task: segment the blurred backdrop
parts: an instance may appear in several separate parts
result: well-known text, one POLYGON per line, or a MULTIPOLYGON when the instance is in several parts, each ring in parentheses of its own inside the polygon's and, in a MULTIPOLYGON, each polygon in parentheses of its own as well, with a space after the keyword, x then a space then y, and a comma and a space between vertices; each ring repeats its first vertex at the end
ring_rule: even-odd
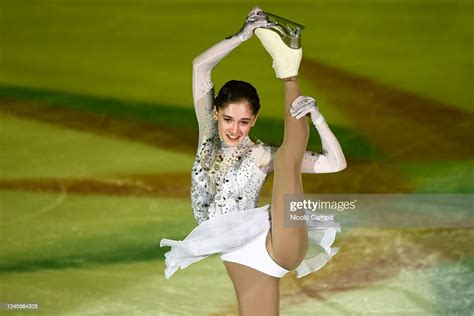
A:
MULTIPOLYGON (((241 1, 221 2, 217 1, 1 0, 0 7, 0 303, 39 303, 41 312, 50 315, 70 314, 231 315, 237 311, 232 285, 218 257, 208 258, 165 280, 163 274, 163 249, 159 248, 160 238, 182 239, 195 225, 189 199, 190 172, 197 144, 197 130, 191 92, 192 60, 201 52, 240 29, 247 14, 255 5, 305 25, 300 81, 303 94, 313 96, 343 148, 348 162, 347 169, 337 174, 303 175, 305 193, 434 193, 473 194, 473 1, 423 0, 363 0, 241 1)), ((375 229, 343 229, 335 243, 341 250, 323 270, 300 280, 291 275, 282 280, 282 315, 370 313, 468 314, 473 305, 473 228, 375 229)), ((270 58, 255 37, 235 49, 212 73, 216 89, 232 78, 254 83, 261 97, 262 108, 251 138, 278 145, 283 137, 282 108, 283 90, 272 69, 270 58)), ((309 150, 322 150, 317 132, 313 128, 309 150)), ((261 204, 270 201, 271 176, 262 191, 261 204)))

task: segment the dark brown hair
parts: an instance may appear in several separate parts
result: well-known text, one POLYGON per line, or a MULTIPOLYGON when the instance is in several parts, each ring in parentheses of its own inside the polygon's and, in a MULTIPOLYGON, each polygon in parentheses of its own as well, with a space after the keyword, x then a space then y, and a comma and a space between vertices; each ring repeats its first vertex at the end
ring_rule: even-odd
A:
POLYGON ((253 114, 256 115, 260 108, 260 102, 259 97, 256 90, 250 83, 242 81, 236 80, 232 80, 225 83, 222 87, 217 95, 214 100, 214 105, 218 111, 218 109, 222 109, 226 107, 228 103, 234 102, 238 102, 244 100, 248 101, 250 105, 253 114))

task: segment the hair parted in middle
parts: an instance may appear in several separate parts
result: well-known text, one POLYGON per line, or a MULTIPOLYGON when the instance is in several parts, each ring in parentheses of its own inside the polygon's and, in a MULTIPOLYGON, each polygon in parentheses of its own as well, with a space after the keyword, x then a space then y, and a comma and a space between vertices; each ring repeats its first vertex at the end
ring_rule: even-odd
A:
POLYGON ((260 100, 256 89, 249 83, 244 81, 236 80, 230 80, 224 84, 217 95, 214 100, 214 106, 217 110, 222 109, 226 107, 228 103, 237 102, 244 100, 248 101, 249 104, 254 115, 258 114, 260 107, 260 100))

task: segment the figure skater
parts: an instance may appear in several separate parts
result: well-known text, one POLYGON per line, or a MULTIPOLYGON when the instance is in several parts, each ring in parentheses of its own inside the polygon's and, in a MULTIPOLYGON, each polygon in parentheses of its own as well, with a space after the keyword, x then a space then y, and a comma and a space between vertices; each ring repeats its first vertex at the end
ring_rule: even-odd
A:
POLYGON ((338 250, 332 246, 338 228, 330 227, 308 231, 306 225, 290 227, 284 224, 285 196, 299 197, 303 194, 301 173, 324 173, 340 171, 346 167, 346 162, 339 144, 316 106, 313 98, 300 95, 297 76, 302 54, 301 48, 290 48, 275 30, 277 26, 257 6, 249 14, 243 27, 237 34, 218 43, 193 60, 193 96, 199 128, 199 138, 197 152, 192 171, 191 195, 193 212, 198 225, 183 241, 163 239, 160 246, 170 246, 171 250, 165 254, 165 277, 170 278, 179 268, 183 269, 195 262, 214 254, 219 254, 234 285, 241 315, 276 315, 279 311, 279 279, 295 268, 297 277, 301 277, 322 267, 338 250), (272 58, 276 75, 283 83, 285 94, 284 140, 279 148, 249 140, 248 133, 256 122, 260 104, 257 92, 253 86, 246 82, 234 80, 225 83, 215 98, 211 74, 215 66, 236 47, 251 37, 255 32, 272 58), (275 172, 271 205, 257 207, 257 201, 266 177, 271 172, 275 172), (322 153, 305 152, 309 135, 307 114, 321 137, 323 149, 322 153), (320 246, 321 252, 307 257, 307 249, 312 245, 320 246))

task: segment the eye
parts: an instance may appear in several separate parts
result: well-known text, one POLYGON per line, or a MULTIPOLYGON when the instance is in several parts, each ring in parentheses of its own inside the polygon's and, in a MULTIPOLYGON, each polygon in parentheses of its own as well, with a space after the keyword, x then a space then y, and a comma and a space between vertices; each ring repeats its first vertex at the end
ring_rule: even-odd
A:
POLYGON ((224 118, 224 120, 226 123, 230 123, 231 121, 231 119, 229 118, 224 118))
POLYGON ((241 124, 245 126, 249 124, 249 122, 247 121, 242 121, 241 124))

